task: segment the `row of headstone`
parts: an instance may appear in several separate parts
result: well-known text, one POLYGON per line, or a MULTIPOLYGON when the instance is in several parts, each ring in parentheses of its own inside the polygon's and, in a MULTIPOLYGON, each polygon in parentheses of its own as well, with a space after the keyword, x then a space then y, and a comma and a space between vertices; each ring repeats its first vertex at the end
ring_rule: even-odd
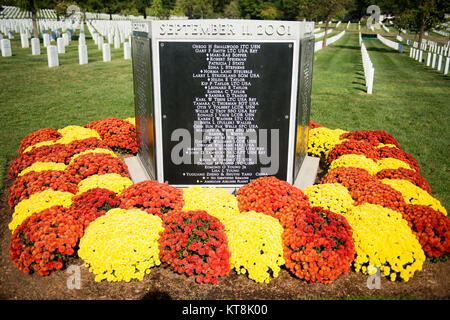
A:
POLYGON ((361 53, 364 71, 365 79, 365 83, 367 88, 367 92, 368 94, 372 94, 374 75, 374 68, 369 55, 365 46, 364 42, 363 42, 361 33, 359 33, 359 41, 361 48, 361 53))
MULTIPOLYGON (((450 49, 449 45, 444 45, 440 46, 437 42, 431 41, 427 39, 423 39, 421 44, 420 49, 424 51, 430 51, 430 52, 446 56, 450 56, 450 49)), ((417 41, 413 42, 413 48, 418 49, 419 49, 419 45, 417 41)))
MULTIPOLYGON (((428 66, 432 68, 442 72, 446 75, 448 74, 450 62, 450 57, 446 57, 440 54, 430 52, 429 50, 427 53, 426 64, 426 66, 428 66), (444 61, 445 58, 445 63, 444 61)), ((425 62, 424 59, 423 55, 424 51, 415 48, 411 48, 410 50, 410 54, 409 56, 415 60, 421 62, 419 63, 425 62)))
POLYGON ((401 53, 402 51, 403 53, 403 48, 402 44, 398 43, 394 41, 392 41, 386 38, 379 34, 377 34, 377 38, 384 44, 389 47, 401 53))

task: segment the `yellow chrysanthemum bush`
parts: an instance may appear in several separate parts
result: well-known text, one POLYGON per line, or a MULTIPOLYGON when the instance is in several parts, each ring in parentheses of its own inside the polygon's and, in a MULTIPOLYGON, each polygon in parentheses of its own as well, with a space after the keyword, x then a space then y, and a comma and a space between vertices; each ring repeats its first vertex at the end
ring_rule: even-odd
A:
POLYGON ((345 154, 330 163, 329 170, 342 167, 352 167, 364 169, 372 175, 375 175, 378 171, 378 167, 377 162, 361 154, 357 155, 353 154, 345 154))
POLYGON ((29 198, 21 201, 14 207, 14 211, 13 213, 12 220, 9 225, 9 229, 13 232, 25 219, 35 213, 54 206, 61 206, 66 208, 71 207, 73 194, 69 192, 56 191, 51 189, 48 189, 41 192, 36 193, 32 194, 29 198))
POLYGON ((353 231, 353 240, 356 252, 356 257, 353 263, 355 271, 369 274, 367 268, 370 266, 377 266, 380 270, 382 276, 388 277, 392 281, 400 279, 406 282, 413 276, 415 272, 421 270, 426 257, 419 242, 412 232, 408 225, 407 221, 402 218, 402 214, 398 212, 378 205, 370 204, 364 204, 355 207, 348 212, 345 216, 353 231))
POLYGON ((73 163, 73 161, 77 158, 86 154, 99 153, 103 153, 111 155, 113 157, 117 157, 113 151, 108 149, 102 148, 96 148, 92 149, 89 149, 82 152, 76 154, 71 157, 69 164, 73 163))
POLYGON ((335 145, 343 141, 340 137, 343 134, 347 132, 338 128, 334 130, 323 127, 317 127, 309 130, 308 144, 308 153, 313 156, 320 157, 326 159, 328 156, 329 151, 333 149, 335 145))
POLYGON ((142 280, 145 275, 149 273, 152 267, 160 265, 158 241, 160 232, 164 230, 161 219, 138 209, 130 209, 128 210, 116 208, 109 211, 104 215, 91 222, 80 241, 78 254, 85 262, 90 272, 95 273, 95 281, 99 282, 103 280, 112 281, 125 281, 129 282, 133 279, 142 280))
POLYGON ((394 189, 400 192, 404 198, 405 202, 408 204, 412 204, 429 206, 435 210, 440 212, 447 216, 447 212, 445 208, 441 205, 440 201, 433 197, 426 191, 407 180, 399 179, 382 179, 381 182, 389 185, 394 189))
POLYGON ((326 183, 322 184, 309 186, 303 191, 308 198, 309 202, 312 207, 321 207, 323 208, 339 214, 345 214, 353 205, 353 200, 347 188, 342 185, 338 183, 326 183))
POLYGON ((51 145, 56 143, 61 144, 68 144, 76 140, 81 140, 94 137, 95 138, 100 139, 100 136, 95 130, 79 126, 71 125, 73 126, 68 126, 64 128, 57 130, 61 135, 61 138, 53 141, 52 140, 40 142, 30 146, 24 150, 25 153, 30 151, 38 147, 46 145, 51 145))
POLYGON ((110 190, 116 193, 116 194, 120 194, 123 190, 134 184, 128 177, 124 177, 119 174, 115 173, 107 173, 109 174, 96 175, 92 175, 78 183, 78 194, 80 194, 94 188, 102 188, 110 190))
POLYGON ((222 222, 223 218, 233 215, 239 214, 238 202, 235 196, 231 194, 226 190, 221 188, 211 188, 194 186, 183 189, 183 198, 185 203, 182 210, 184 211, 199 210, 204 210, 209 214, 217 218, 222 222))
POLYGON ((245 212, 240 214, 224 217, 222 221, 225 227, 225 232, 227 236, 229 249, 231 253, 230 262, 230 267, 235 269, 238 274, 243 274, 247 273, 249 278, 257 282, 262 282, 269 283, 271 276, 277 277, 281 267, 284 263, 282 237, 283 229, 279 222, 276 218, 261 213, 251 212, 245 212))
POLYGON ((40 172, 50 170, 63 171, 65 170, 67 166, 63 163, 49 162, 36 162, 26 168, 19 173, 18 176, 22 176, 29 172, 40 172))

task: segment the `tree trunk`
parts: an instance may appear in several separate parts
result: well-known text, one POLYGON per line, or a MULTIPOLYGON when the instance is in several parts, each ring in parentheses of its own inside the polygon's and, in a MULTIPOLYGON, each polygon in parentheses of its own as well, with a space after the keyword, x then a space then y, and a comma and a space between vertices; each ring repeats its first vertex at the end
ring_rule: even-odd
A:
POLYGON ((326 47, 327 35, 328 28, 329 24, 329 20, 327 19, 326 21, 324 33, 323 45, 321 46, 324 48, 326 47))
POLYGON ((37 23, 37 15, 36 11, 32 11, 32 20, 33 28, 34 38, 39 38, 38 28, 37 23))
POLYGON ((110 20, 114 20, 112 18, 112 13, 110 13, 110 20))
POLYGON ((421 45, 423 37, 425 26, 425 21, 423 18, 422 22, 419 36, 418 45, 418 49, 421 50, 421 45))

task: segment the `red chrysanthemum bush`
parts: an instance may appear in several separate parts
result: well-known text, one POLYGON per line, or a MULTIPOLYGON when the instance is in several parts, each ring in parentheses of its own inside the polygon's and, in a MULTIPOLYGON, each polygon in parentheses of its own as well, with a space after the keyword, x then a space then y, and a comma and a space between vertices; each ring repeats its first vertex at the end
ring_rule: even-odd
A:
POLYGON ((16 177, 21 171, 36 162, 52 162, 69 164, 72 156, 78 153, 80 153, 89 149, 102 148, 111 150, 103 141, 94 137, 79 140, 75 140, 68 144, 60 144, 56 143, 52 145, 46 145, 35 148, 28 152, 21 154, 11 162, 8 174, 9 178, 12 179, 16 177))
POLYGON ((15 205, 21 201, 29 198, 32 194, 49 189, 66 192, 75 193, 77 192, 77 185, 71 182, 68 178, 68 176, 60 171, 54 170, 46 170, 41 172, 29 172, 17 178, 9 189, 8 202, 10 210, 12 211, 15 205))
POLYGON ((131 186, 122 191, 119 197, 120 201, 121 201, 120 208, 127 209, 137 208, 145 211, 151 214, 155 214, 161 218, 170 211, 175 210, 181 210, 184 205, 183 194, 182 190, 164 183, 160 183, 153 180, 149 180, 138 183, 131 186))
POLYGON ((310 121, 309 128, 312 129, 316 128, 321 127, 320 125, 313 121, 310 121))
POLYGON ((365 140, 374 146, 378 146, 380 143, 387 144, 392 144, 400 148, 394 137, 381 130, 374 131, 354 131, 342 134, 339 139, 361 140, 365 140))
POLYGON ((406 205, 403 197, 401 193, 390 186, 379 181, 378 181, 361 184, 353 190, 349 190, 350 194, 355 202, 354 205, 357 206, 364 203, 369 203, 379 205, 399 212, 403 212, 406 205))
POLYGON ((70 156, 65 145, 59 144, 55 144, 49 145, 42 146, 35 148, 28 152, 21 154, 12 161, 9 168, 8 177, 11 179, 16 178, 19 173, 26 168, 36 162, 48 162, 65 163, 69 156, 70 156))
POLYGON ((111 209, 119 207, 120 201, 116 194, 112 191, 102 188, 93 188, 72 198, 73 203, 69 209, 71 215, 83 225, 84 229, 88 227, 90 223, 99 217, 102 216, 111 209))
POLYGON ((41 142, 48 141, 55 141, 63 136, 55 129, 47 128, 43 128, 31 133, 24 138, 22 140, 20 144, 19 150, 19 154, 23 153, 24 150, 31 146, 41 142))
POLYGON ((310 207, 307 196, 299 189, 289 184, 288 182, 280 180, 272 176, 270 177, 262 177, 254 180, 248 184, 241 187, 237 192, 238 205, 240 212, 246 212, 253 211, 267 214, 278 219, 283 227, 286 219, 290 219, 290 215, 303 211, 306 208, 310 207))
POLYGON ((111 150, 111 148, 103 141, 99 139, 94 137, 79 140, 75 140, 66 145, 67 150, 69 154, 68 158, 67 158, 65 163, 68 165, 73 155, 83 152, 87 150, 100 148, 105 149, 111 150))
POLYGON ((97 120, 83 126, 97 131, 102 139, 102 140, 106 142, 109 147, 118 152, 135 153, 137 152, 136 135, 136 129, 134 125, 127 121, 121 119, 115 118, 107 118, 105 119, 97 120))
POLYGON ((385 169, 378 172, 376 176, 379 180, 386 179, 400 179, 407 180, 429 193, 432 196, 431 190, 429 185, 425 178, 422 177, 418 172, 404 168, 400 168, 396 169, 385 169))
POLYGON ((447 256, 450 252, 450 218, 435 210, 428 206, 422 205, 414 205, 408 204, 405 208, 403 218, 408 221, 408 223, 412 231, 416 236, 424 251, 427 256, 433 259, 437 259, 443 256, 447 256))
POLYGON ((217 278, 228 274, 230 270, 229 259, 231 255, 228 248, 228 244, 224 226, 218 219, 206 213, 205 211, 198 210, 196 211, 172 211, 163 216, 163 224, 164 230, 160 235, 159 243, 160 259, 163 266, 167 266, 175 272, 189 276, 196 275, 196 282, 201 283, 217 283, 217 278))
POLYGON ((321 184, 328 183, 339 183, 346 187, 350 192, 363 185, 367 183, 373 182, 377 182, 377 179, 373 176, 369 174, 367 170, 361 168, 349 167, 339 167, 328 171, 326 175, 321 179, 321 184))
POLYGON ((83 233, 83 229, 80 223, 76 220, 68 213, 68 209, 59 206, 55 206, 34 214, 27 218, 23 222, 14 232, 11 238, 9 250, 10 259, 19 269, 25 273, 35 272, 41 276, 48 275, 50 271, 61 269, 64 265, 65 260, 75 253, 74 249, 83 233))
POLYGON ((73 160, 65 170, 66 174, 70 177, 71 181, 78 183, 82 180, 92 175, 100 175, 110 173, 116 173, 124 177, 129 177, 128 171, 127 167, 122 160, 109 154, 103 153, 88 153, 78 157, 73 160))
POLYGON ((362 140, 361 141, 355 140, 346 140, 339 144, 335 145, 333 149, 328 153, 328 157, 327 159, 328 163, 330 163, 338 158, 343 155, 348 154, 352 154, 363 155, 368 158, 375 160, 379 159, 379 153, 377 149, 373 145, 366 141, 362 140))
POLYGON ((354 258, 355 252, 354 243, 353 245, 351 227, 343 216, 337 214, 319 207, 314 207, 294 216, 293 225, 286 227, 282 235, 283 241, 285 265, 294 275, 311 283, 318 282, 326 284, 332 283, 339 275, 347 273, 350 269, 350 265, 354 258))
POLYGON ((416 160, 412 158, 412 156, 402 150, 401 149, 392 147, 385 146, 378 149, 377 148, 380 160, 381 159, 388 158, 392 158, 397 159, 403 161, 411 166, 415 171, 420 172, 418 164, 416 160))

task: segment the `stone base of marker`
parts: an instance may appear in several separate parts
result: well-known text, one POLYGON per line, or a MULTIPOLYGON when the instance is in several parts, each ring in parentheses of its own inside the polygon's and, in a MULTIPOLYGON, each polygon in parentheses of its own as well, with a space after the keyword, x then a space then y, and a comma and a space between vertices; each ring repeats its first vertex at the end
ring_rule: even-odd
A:
POLYGON ((110 44, 109 43, 105 43, 104 45, 103 43, 103 60, 104 62, 108 62, 112 60, 111 59, 110 44))
MULTIPOLYGON (((293 185, 298 188, 302 190, 309 186, 314 184, 317 176, 319 166, 320 158, 308 156, 306 156, 303 162, 299 172, 295 180, 293 185)), ((155 177, 150 177, 143 165, 138 156, 134 156, 132 157, 128 157, 124 159, 125 164, 127 165, 130 177, 134 184, 144 181, 151 180, 155 180, 155 177)), ((223 188, 227 189, 231 194, 239 188, 223 188)))
POLYGON ((85 44, 81 44, 78 46, 79 56, 79 63, 80 65, 85 64, 89 63, 88 62, 87 46, 85 44))
POLYGON ((10 41, 9 39, 2 39, 0 44, 1 46, 2 57, 7 57, 12 56, 11 46, 10 41))
POLYGON ((48 66, 50 67, 54 67, 59 66, 58 53, 57 47, 53 45, 49 45, 47 48, 48 66))
POLYGON ((129 42, 125 42, 123 45, 124 51, 124 59, 129 60, 127 59, 131 59, 131 46, 129 42))
POLYGON ((40 55, 40 42, 39 38, 32 38, 31 41, 32 55, 40 55))

